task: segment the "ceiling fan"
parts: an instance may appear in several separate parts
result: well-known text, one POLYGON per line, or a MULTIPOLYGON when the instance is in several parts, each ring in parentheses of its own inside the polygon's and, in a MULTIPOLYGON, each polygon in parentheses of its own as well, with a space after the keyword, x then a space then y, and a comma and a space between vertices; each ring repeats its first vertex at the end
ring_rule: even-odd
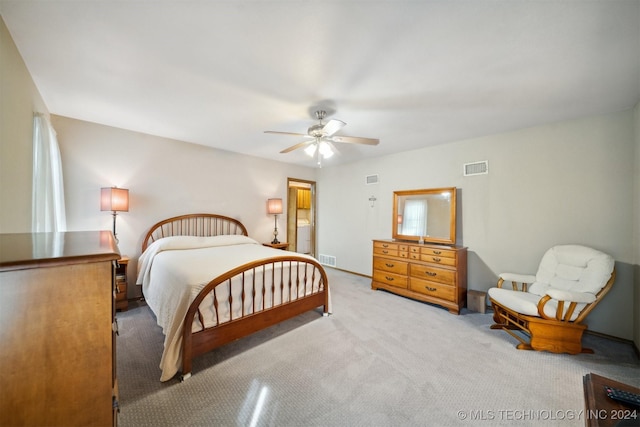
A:
POLYGON ((287 153, 300 148, 306 147, 305 152, 312 157, 316 157, 318 165, 321 165, 321 158, 327 159, 332 156, 337 150, 333 144, 337 142, 342 143, 349 143, 371 145, 378 145, 380 140, 371 138, 336 135, 334 134, 347 124, 340 120, 334 119, 328 120, 325 124, 323 121, 327 114, 325 110, 316 110, 315 115, 319 123, 313 125, 309 127, 306 134, 289 132, 273 131, 265 131, 265 133, 299 136, 309 139, 284 149, 279 153, 287 153))

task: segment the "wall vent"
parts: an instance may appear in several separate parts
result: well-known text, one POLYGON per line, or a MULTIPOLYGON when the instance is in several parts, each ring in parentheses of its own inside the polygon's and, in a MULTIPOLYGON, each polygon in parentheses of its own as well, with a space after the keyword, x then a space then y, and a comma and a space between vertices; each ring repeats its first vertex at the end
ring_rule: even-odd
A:
POLYGON ((373 175, 370 175, 366 176, 365 181, 367 185, 376 184, 378 184, 379 181, 378 176, 377 174, 373 175))
POLYGON ((480 161, 476 162, 464 164, 463 172, 464 176, 470 176, 475 175, 488 174, 488 161, 480 161))
POLYGON ((327 265, 327 266, 336 267, 336 257, 334 256, 320 254, 318 258, 320 264, 327 265))

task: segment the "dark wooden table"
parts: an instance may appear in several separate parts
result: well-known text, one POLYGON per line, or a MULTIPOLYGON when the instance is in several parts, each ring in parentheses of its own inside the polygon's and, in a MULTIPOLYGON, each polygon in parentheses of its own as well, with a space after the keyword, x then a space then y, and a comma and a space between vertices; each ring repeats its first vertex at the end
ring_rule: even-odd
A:
POLYGON ((606 385, 614 388, 640 394, 640 389, 627 384, 622 383, 591 373, 584 376, 583 379, 585 402, 586 407, 584 417, 586 426, 591 427, 606 427, 619 425, 622 426, 640 426, 640 410, 629 406, 626 406, 608 397, 604 389, 606 385))

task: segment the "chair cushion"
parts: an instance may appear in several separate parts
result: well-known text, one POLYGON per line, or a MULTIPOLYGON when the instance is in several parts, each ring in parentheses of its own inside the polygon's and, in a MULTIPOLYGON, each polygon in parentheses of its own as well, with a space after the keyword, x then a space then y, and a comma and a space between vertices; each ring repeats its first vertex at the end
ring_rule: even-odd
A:
MULTIPOLYGON (((515 291, 510 289, 496 288, 495 287, 488 290, 489 297, 497 303, 504 307, 519 313, 526 315, 539 317, 537 305, 541 297, 535 294, 528 292, 515 291)), ((545 305, 544 312, 546 316, 555 318, 558 304, 556 300, 550 300, 545 305)), ((576 308, 570 320, 575 320, 586 304, 577 304, 576 308)), ((569 304, 565 304, 565 313, 569 304)))
POLYGON ((577 245, 560 245, 549 249, 544 255, 540 263, 535 282, 529 287, 528 291, 539 296, 543 296, 549 288, 575 292, 588 292, 596 295, 604 286, 610 277, 614 267, 614 259, 609 255, 588 247, 577 245))
POLYGON ((532 316, 538 316, 537 304, 541 297, 537 295, 526 292, 516 291, 509 289, 498 288, 494 287, 489 289, 488 292, 489 297, 501 305, 519 313, 532 316))

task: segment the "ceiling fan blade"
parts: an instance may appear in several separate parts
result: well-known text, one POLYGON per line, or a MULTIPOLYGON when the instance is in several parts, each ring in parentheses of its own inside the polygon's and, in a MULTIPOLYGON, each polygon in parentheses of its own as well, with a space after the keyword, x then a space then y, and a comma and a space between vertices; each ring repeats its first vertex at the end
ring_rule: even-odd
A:
POLYGON ((287 153, 297 149, 302 148, 311 144, 315 142, 315 140, 311 140, 307 141, 304 141, 293 146, 287 148, 279 152, 282 153, 287 153))
POLYGON ((343 127, 347 124, 346 123, 336 119, 331 119, 323 126, 322 131, 325 136, 331 136, 338 131, 343 127))
POLYGON ((329 139, 334 142, 346 143, 350 143, 370 145, 379 145, 379 139, 359 137, 344 136, 340 135, 338 136, 334 136, 329 139))
POLYGON ((309 137, 309 135, 300 133, 287 132, 275 131, 264 131, 264 133, 276 134, 285 135, 298 136, 309 137))

